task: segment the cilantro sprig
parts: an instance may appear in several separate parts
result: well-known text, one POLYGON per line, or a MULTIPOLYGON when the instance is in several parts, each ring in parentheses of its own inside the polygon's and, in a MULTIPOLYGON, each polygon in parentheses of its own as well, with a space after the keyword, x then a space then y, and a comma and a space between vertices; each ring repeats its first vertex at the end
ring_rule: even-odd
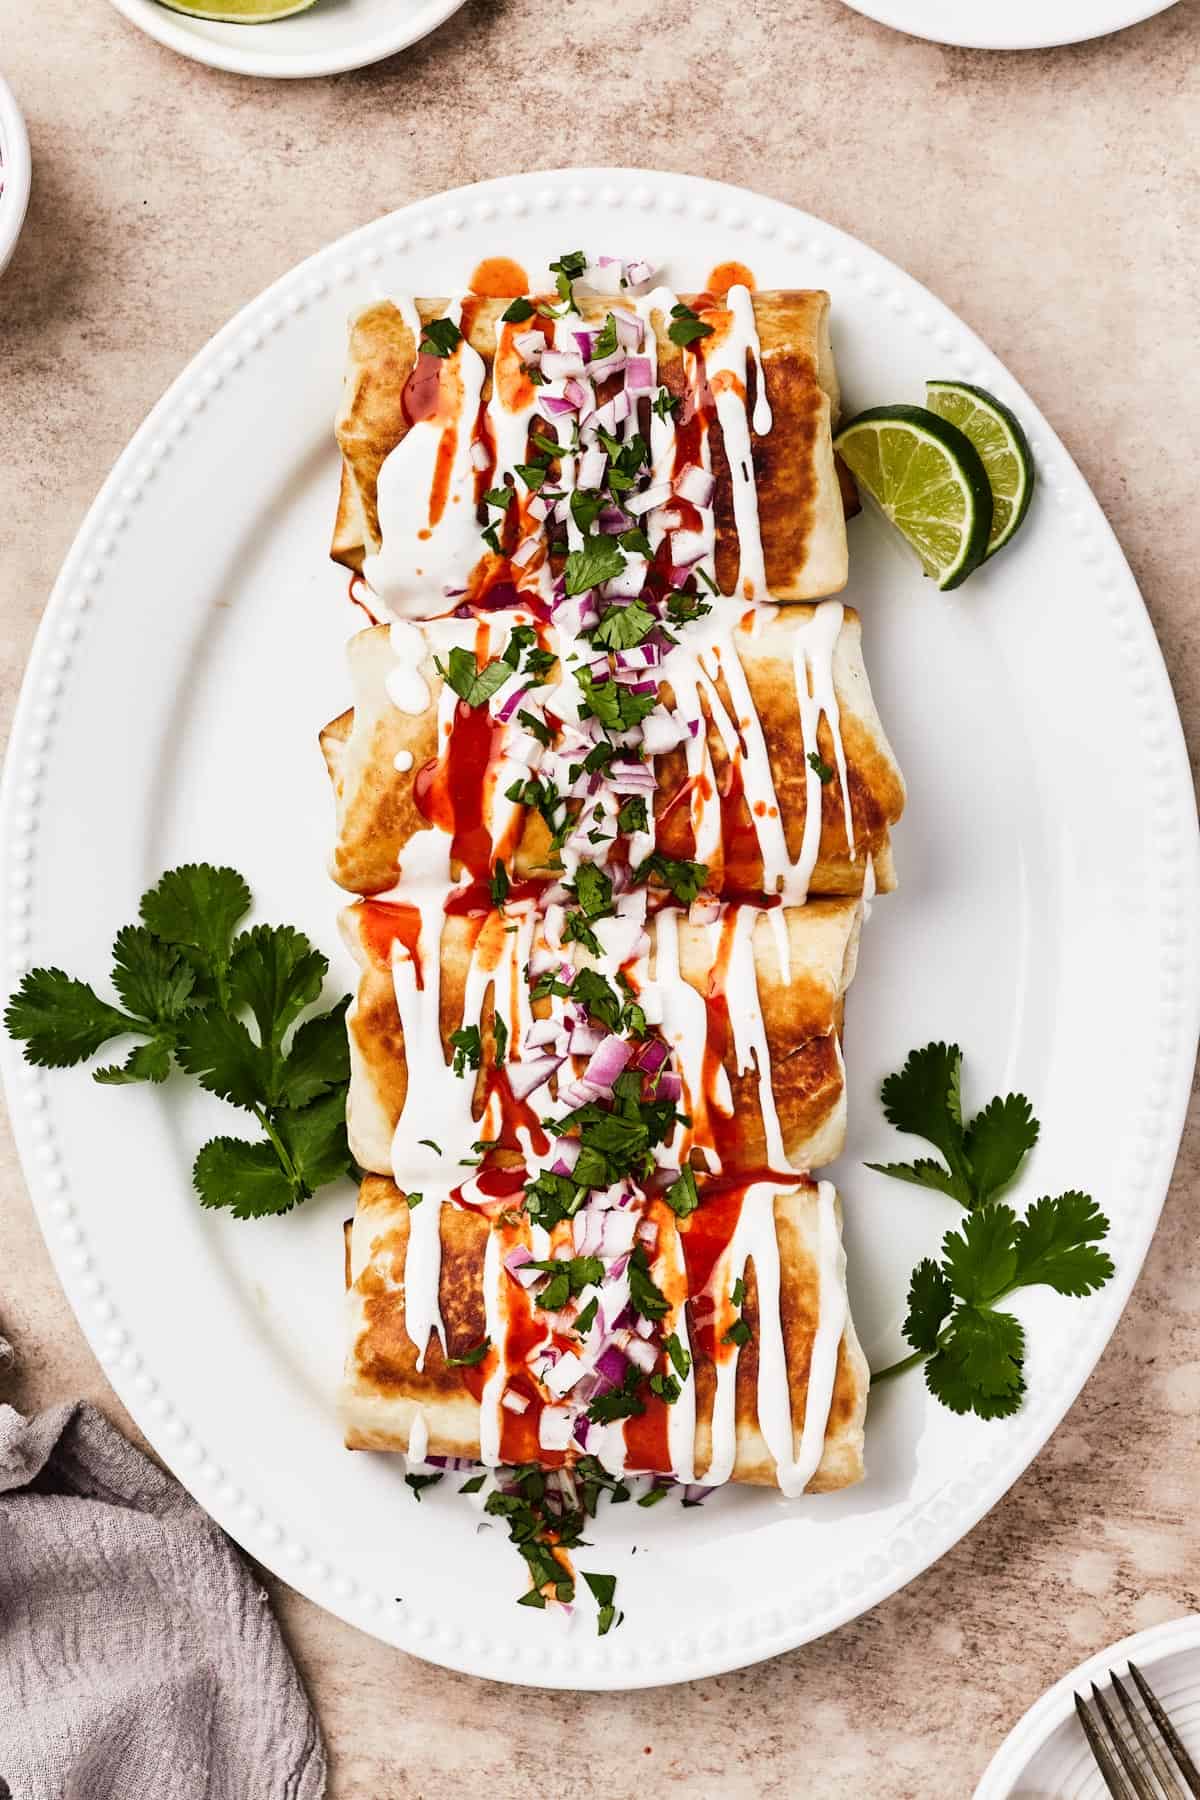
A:
POLYGON ((293 927, 262 925, 236 932, 252 901, 245 879, 231 869, 193 863, 168 871, 140 902, 140 922, 121 929, 114 942, 111 980, 121 1005, 104 1000, 90 985, 54 967, 30 970, 5 1008, 5 1027, 23 1046, 27 1062, 61 1069, 85 1062, 118 1037, 140 1038, 124 1061, 95 1069, 92 1077, 104 1086, 166 1081, 174 1063, 207 1090, 253 1115, 264 1135, 256 1140, 220 1135, 204 1145, 195 1159, 192 1176, 203 1206, 228 1209, 241 1219, 288 1212, 320 1187, 353 1170, 346 1134, 345 1105, 350 1063, 344 1021, 350 995, 323 1012, 311 1013, 329 969, 327 959, 293 927))
POLYGON ((1105 1285, 1115 1271, 1112 1259, 1100 1246, 1110 1226, 1091 1196, 1076 1190, 1036 1199, 1023 1217, 995 1196, 1011 1183, 1037 1139, 1040 1126, 1025 1095, 998 1096, 964 1125, 961 1096, 962 1053, 957 1045, 933 1043, 911 1053, 903 1069, 883 1082, 884 1111, 890 1123, 931 1143, 942 1155, 909 1163, 867 1165, 884 1174, 946 1194, 967 1210, 960 1228, 944 1233, 940 1259, 924 1258, 912 1272, 903 1334, 913 1353, 871 1377, 875 1384, 923 1363, 929 1392, 954 1412, 994 1419, 1014 1414, 1024 1397, 1025 1328, 999 1303, 1022 1288, 1045 1285, 1066 1296, 1083 1297, 1105 1285))

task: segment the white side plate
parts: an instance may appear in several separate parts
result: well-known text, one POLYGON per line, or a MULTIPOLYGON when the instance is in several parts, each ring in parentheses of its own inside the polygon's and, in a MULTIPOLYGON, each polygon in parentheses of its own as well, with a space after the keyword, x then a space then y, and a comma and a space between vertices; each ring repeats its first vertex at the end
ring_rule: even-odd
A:
POLYGON ((1039 1291, 1018 1297, 1030 1338, 1028 1404, 1005 1424, 958 1419, 931 1402, 918 1375, 882 1389, 868 1419, 868 1480, 847 1493, 789 1504, 770 1492, 725 1491, 697 1510, 618 1508, 603 1514, 581 1566, 618 1573, 625 1625, 601 1641, 585 1604, 569 1622, 517 1607, 522 1571, 500 1528, 477 1532, 477 1514, 444 1483, 415 1504, 398 1460, 344 1452, 333 1405, 341 1357, 342 1222, 354 1203, 348 1183, 285 1220, 243 1224, 202 1212, 190 1188, 190 1161, 205 1135, 238 1128, 230 1109, 175 1082, 164 1092, 100 1089, 83 1072, 35 1073, 7 1043, 0 1052, 28 1181, 65 1287, 118 1392, 158 1450, 234 1537, 315 1600, 405 1649, 481 1676, 566 1687, 667 1683, 745 1664, 814 1637, 873 1605, 948 1550, 1024 1469, 1073 1399, 1111 1334, 1152 1233, 1174 1160, 1195 1049, 1198 983, 1196 822, 1183 738, 1154 636, 1129 570, 1085 482, 1031 402, 975 337, 929 293, 859 242, 782 204, 696 178, 604 170, 533 174, 452 192, 377 221, 312 258, 244 309, 183 372, 120 458, 68 557, 30 661, 0 799, 5 877, 1 938, 13 983, 29 965, 56 962, 102 980, 111 936, 165 867, 189 859, 228 860, 247 874, 262 918, 299 924, 334 956, 333 994, 350 985, 334 922, 340 896, 323 874, 333 817, 315 733, 348 702, 341 647, 352 622, 343 573, 326 561, 338 470, 331 432, 350 308, 387 291, 454 292, 487 254, 515 256, 536 280, 565 248, 651 257, 684 292, 729 257, 749 264, 761 286, 828 286, 846 407, 922 397, 925 376, 959 374, 995 390, 1027 424, 1041 485, 1020 539, 954 596, 938 596, 881 521, 853 521, 850 600, 862 610, 875 693, 911 788, 896 846, 902 889, 876 904, 848 1008, 851 1141, 840 1167, 856 1320, 875 1366, 896 1356, 909 1272, 952 1221, 949 1202, 864 1171, 862 1161, 912 1152, 882 1121, 877 1085, 914 1045, 945 1036, 965 1045, 969 1105, 1017 1084, 1032 1096, 1044 1128, 1020 1196, 1088 1187, 1112 1218, 1117 1279, 1086 1303, 1039 1291))
POLYGON ((1200 1762, 1200 1617, 1190 1615, 1129 1637, 1086 1660, 1048 1691, 1015 1726, 991 1762, 975 1792, 974 1800, 1106 1800, 1108 1791, 1087 1746, 1073 1706, 1075 1692, 1090 1702, 1092 1682, 1107 1692, 1111 1670, 1123 1679, 1132 1659, 1145 1674, 1192 1757, 1200 1762))
POLYGON ((848 5, 871 19, 902 32, 948 45, 1005 50, 1040 48, 1080 42, 1123 29, 1167 9, 1176 0, 966 0, 883 0, 845 0, 848 5))
POLYGON ((261 25, 231 24, 193 18, 158 4, 158 0, 111 0, 125 18, 165 46, 209 66, 260 77, 293 78, 328 75, 373 64, 428 35, 463 5, 463 0, 321 0, 310 10, 261 25))

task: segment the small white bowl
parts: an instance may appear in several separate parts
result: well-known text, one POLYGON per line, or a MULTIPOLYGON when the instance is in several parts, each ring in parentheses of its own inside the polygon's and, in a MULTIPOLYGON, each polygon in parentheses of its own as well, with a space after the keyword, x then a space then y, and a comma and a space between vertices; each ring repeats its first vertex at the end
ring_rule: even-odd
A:
POLYGON ((292 78, 323 76, 365 66, 401 50, 431 32, 463 4, 464 0, 325 0, 304 12, 262 25, 216 23, 176 12, 152 0, 111 0, 125 18, 165 46, 212 67, 261 77, 292 78))
POLYGON ((28 137, 23 117, 10 88, 0 76, 0 231, 0 274, 5 269, 15 249, 26 214, 31 184, 31 161, 28 137))

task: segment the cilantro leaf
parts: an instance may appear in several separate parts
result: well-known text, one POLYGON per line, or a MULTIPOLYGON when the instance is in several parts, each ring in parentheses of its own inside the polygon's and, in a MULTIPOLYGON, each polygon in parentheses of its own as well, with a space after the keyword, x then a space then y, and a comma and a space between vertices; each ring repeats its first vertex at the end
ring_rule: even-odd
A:
POLYGON ((925 1365, 926 1382, 933 1395, 957 1414, 972 1411, 984 1418, 1005 1417, 1017 1410, 1026 1389, 1023 1375, 1024 1333, 1019 1321, 1009 1313, 965 1307, 955 1314, 950 1333, 943 1346, 925 1365))
POLYGON ((75 1065, 91 1057, 109 1039, 143 1029, 142 1025, 102 1000, 89 985, 56 968, 38 968, 27 973, 7 1006, 3 1020, 9 1035, 25 1044, 25 1059, 36 1066, 63 1068, 75 1065))
POLYGON ((707 865, 697 862, 674 859, 655 852, 636 869, 633 877, 634 883, 644 883, 656 875, 681 905, 689 905, 698 897, 708 879, 709 871, 707 865))
POLYGON ((346 1130, 345 1094, 338 1089, 312 1100, 306 1107, 283 1109, 275 1115, 274 1126, 287 1151, 301 1189, 298 1198, 306 1198, 319 1188, 353 1171, 346 1130))
POLYGON ((689 1167, 685 1167, 676 1180, 667 1190, 664 1197, 678 1218, 686 1218, 699 1207, 699 1197, 694 1171, 689 1167))
POLYGON ((1115 1272, 1111 1256, 1095 1247, 1108 1233, 1109 1223, 1090 1196, 1078 1191, 1069 1191, 1054 1198, 1042 1197, 1034 1202, 1016 1229, 1017 1285, 1047 1284, 1063 1295, 1083 1297, 1103 1286, 1115 1272))
POLYGON ((504 660, 494 659, 480 669, 474 653, 460 646, 450 649, 446 665, 435 657, 435 665, 447 683, 467 705, 474 707, 486 704, 512 673, 512 668, 504 660))
POLYGON ((598 681, 586 665, 575 671, 575 678, 589 707, 606 730, 615 731, 631 729, 650 713, 658 703, 658 689, 645 693, 636 692, 610 678, 605 681, 598 681))
POLYGON ((172 1045, 167 1039, 157 1038, 134 1047, 123 1065, 114 1064, 93 1071, 92 1079, 102 1085, 125 1085, 143 1081, 159 1084, 165 1081, 170 1073, 172 1045))
POLYGON ((507 323, 523 323, 534 316, 534 307, 526 297, 518 297, 513 300, 501 316, 503 321, 507 323))
POLYGON ((304 1021, 295 1032, 282 1072, 282 1085, 292 1107, 303 1107, 323 1093, 334 1088, 346 1088, 350 1075, 349 1045, 344 1021, 351 996, 346 996, 333 1007, 304 1021))
POLYGON ((1000 1191, 1012 1180, 1025 1156, 1038 1140, 1039 1128, 1028 1099, 1019 1093, 1002 1097, 997 1096, 968 1125, 964 1140, 964 1151, 972 1173, 976 1204, 985 1201, 1000 1191))
POLYGON ((229 973, 230 997, 235 1006, 247 1006, 254 1016, 262 1046, 274 1056, 279 1050, 284 1034, 303 1009, 317 1000, 329 961, 313 947, 305 934, 291 927, 259 925, 239 935, 234 944, 229 973))
POLYGON ((668 328, 668 335, 671 341, 681 348, 713 334, 713 327, 702 320, 696 312, 681 302, 671 307, 672 322, 668 328))
POLYGON ((457 324, 446 317, 430 321, 424 328, 419 343, 419 353, 434 356, 440 359, 448 358, 454 351, 462 340, 462 334, 457 324))
MULTIPOLYGON (((885 1117, 897 1129, 923 1138, 941 1151, 946 1160, 953 1186, 950 1190, 966 1207, 971 1204, 972 1194, 969 1171, 964 1153, 960 1087, 962 1054, 958 1046, 936 1042, 911 1052, 902 1070, 885 1079, 881 1092, 885 1117)), ((910 1174, 904 1179, 918 1179, 910 1174)))
POLYGON ((952 1198, 961 1199, 961 1193, 955 1179, 942 1164, 934 1159, 919 1159, 912 1163, 893 1163, 883 1164, 867 1162, 865 1166, 875 1171, 909 1183, 940 1191, 952 1198))
POLYGON ((634 1310, 644 1317, 654 1319, 662 1318, 670 1309, 669 1302, 653 1280, 644 1246, 637 1244, 632 1252, 628 1266, 628 1273, 630 1285, 630 1302, 634 1310))
POLYGON ((834 779, 835 769, 822 760, 818 752, 814 750, 808 754, 806 759, 809 766, 817 776, 822 785, 827 785, 834 779))
POLYGON ((955 1294, 967 1303, 987 1303, 1010 1288, 1017 1269, 1016 1216, 1011 1208, 1001 1203, 990 1203, 967 1214, 960 1231, 947 1232, 942 1248, 947 1277, 955 1294))
POLYGON ((482 1059, 482 1046, 479 1026, 473 1025, 455 1030, 450 1037, 450 1042, 454 1049, 453 1064, 453 1071, 456 1076, 463 1077, 468 1069, 475 1072, 480 1068, 482 1059))
POLYGON ((590 1573, 581 1570, 584 1579, 597 1602, 598 1608, 597 1634, 602 1636, 623 1620, 624 1614, 618 1614, 614 1602, 616 1586, 616 1576, 590 1573))
POLYGON ((270 1052, 256 1043, 244 1021, 215 1008, 193 1014, 183 1025, 176 1045, 176 1055, 181 1067, 196 1077, 204 1089, 250 1111, 271 1101, 272 1063, 270 1052))
POLYGON ((592 634, 595 643, 613 650, 626 649, 640 645, 659 623, 641 599, 633 599, 628 604, 610 606, 600 619, 592 634))
POLYGON ((248 1219, 282 1214, 290 1211, 302 1197, 284 1173, 273 1145, 266 1139, 254 1142, 227 1136, 212 1138, 198 1153, 193 1168, 193 1181, 205 1208, 230 1210, 235 1218, 248 1219))
POLYGON ((163 942, 144 926, 129 925, 123 928, 114 940, 112 980, 124 1006, 132 1013, 157 1024, 171 1024, 187 1010, 196 981, 196 972, 176 948, 163 942))
MULTIPOLYGON (((481 1342, 473 1347, 461 1356, 447 1356, 445 1360, 448 1367, 461 1366, 475 1366, 483 1361, 491 1347, 490 1337, 485 1336, 481 1342)), ((483 1478, 479 1477, 481 1484, 483 1478)))
POLYGON ((604 535, 597 535, 587 538, 583 546, 568 553, 564 576, 565 592, 568 596, 578 595, 620 575, 625 567, 625 558, 614 538, 604 535))
POLYGON ((914 1269, 908 1293, 908 1311, 903 1328, 903 1335, 915 1350, 930 1354, 937 1350, 940 1332, 955 1303, 953 1289, 943 1269, 930 1258, 925 1258, 914 1269))
POLYGON ((192 863, 168 871, 142 899, 139 912, 143 923, 158 939, 194 952, 202 972, 220 983, 227 969, 235 927, 251 906, 251 893, 243 877, 231 868, 192 863))

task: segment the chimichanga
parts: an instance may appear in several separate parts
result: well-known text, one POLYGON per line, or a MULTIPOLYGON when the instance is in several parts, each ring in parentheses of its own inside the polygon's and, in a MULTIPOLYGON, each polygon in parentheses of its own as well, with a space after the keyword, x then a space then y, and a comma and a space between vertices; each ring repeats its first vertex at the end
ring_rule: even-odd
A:
MULTIPOLYGON (((737 896, 781 893, 787 899, 863 892, 871 868, 878 892, 896 885, 889 832, 904 808, 905 786, 876 710, 862 657, 861 626, 856 612, 832 601, 821 606, 753 610, 717 606, 658 666, 664 718, 704 721, 693 734, 676 727, 674 743, 651 760, 653 831, 637 851, 704 861, 711 891, 737 896)), ((472 649, 481 665, 504 654, 513 625, 496 614, 486 621, 447 620, 373 628, 353 637, 349 649, 354 708, 329 724, 320 738, 337 799, 337 839, 330 872, 341 886, 360 895, 387 892, 411 876, 405 847, 432 823, 450 832, 451 874, 488 875, 497 856, 509 860, 516 877, 553 873, 558 865, 542 815, 507 798, 513 778, 534 775, 553 761, 557 738, 548 751, 527 739, 521 721, 528 710, 556 719, 568 714, 574 682, 559 663, 535 688, 516 675, 483 706, 470 708, 445 686, 439 669, 454 646, 472 649)), ((554 626, 541 625, 538 636, 548 654, 560 649, 554 626)))
MULTIPOLYGON (((343 935, 362 972, 348 1019, 352 1070, 347 1111, 351 1148, 360 1167, 413 1185, 415 1163, 428 1164, 421 1140, 455 1146, 455 1156, 475 1140, 497 1142, 513 1156, 539 1148, 537 1121, 587 1062, 587 1053, 568 1057, 546 1074, 544 1060, 554 1052, 553 1034, 536 1024, 564 1007, 550 996, 530 1005, 526 969, 554 968, 569 955, 586 965, 577 945, 552 954, 546 947, 545 924, 529 903, 501 914, 444 916, 409 905, 367 901, 341 914, 343 935), (478 1066, 454 1069, 455 1034, 478 1034, 478 1066), (496 1057, 496 1019, 500 1019, 504 1058, 496 1057), (528 1089, 532 1066, 545 1083, 528 1089), (410 1042, 420 1045, 419 1062, 410 1063, 410 1042)), ((674 1147, 676 1161, 714 1170, 805 1170, 829 1163, 841 1152, 845 1130, 844 1071, 840 1043, 844 995, 854 973, 862 910, 858 900, 827 900, 801 908, 713 907, 711 922, 698 923, 668 906, 649 917, 624 966, 648 1021, 676 1058, 687 1125, 674 1147)))
MULTIPOLYGON (((543 1305, 545 1279, 530 1275, 530 1253, 545 1255, 524 1215, 507 1209, 490 1218, 425 1194, 414 1211, 390 1179, 365 1179, 349 1244, 349 1346, 340 1405, 348 1447, 518 1464, 534 1460, 552 1468, 583 1454, 599 1455, 610 1471, 671 1473, 683 1481, 737 1481, 779 1486, 788 1494, 829 1491, 860 1480, 868 1373, 848 1309, 838 1201, 830 1183, 723 1185, 704 1191, 698 1208, 682 1221, 659 1200, 647 1207, 646 1268, 667 1306, 646 1335, 622 1326, 606 1305, 611 1291, 623 1302, 621 1257, 597 1260, 598 1281, 552 1311, 543 1305), (637 1355, 639 1368, 659 1374, 656 1392, 643 1383, 637 1411, 605 1421, 595 1398, 618 1388, 620 1366, 637 1355), (409 1255, 413 1232, 428 1207, 435 1254, 409 1255), (564 1374, 563 1350, 574 1343, 581 1353, 564 1374), (594 1372, 567 1385, 577 1367, 591 1363, 594 1372)), ((570 1232, 558 1227, 548 1254, 570 1255, 570 1232)))
MULTIPOLYGON (((503 322, 509 299, 380 299, 352 319, 342 404, 336 426, 344 466, 331 554, 366 577, 380 600, 380 616, 432 617, 521 581, 523 565, 483 543, 474 511, 484 495, 533 453, 530 431, 546 428, 528 366, 528 340, 541 332, 559 357, 575 354, 575 331, 602 328, 609 314, 636 321, 648 380, 633 416, 648 439, 656 432, 654 475, 668 485, 686 468, 712 475, 712 487, 684 484, 685 525, 694 525, 686 492, 699 492, 712 515, 713 564, 718 587, 741 598, 801 600, 837 593, 847 581, 847 552, 843 502, 830 438, 839 398, 828 328, 829 296, 822 292, 786 291, 680 297, 660 287, 646 296, 577 297, 578 312, 553 325, 534 309, 523 321, 503 322), (462 330, 463 350, 439 355, 417 353, 422 332, 449 313, 462 330), (670 335, 673 305, 691 309, 706 334, 685 348, 670 335), (676 405, 651 413, 652 394, 665 391, 676 405)), ((615 385, 599 381, 602 396, 615 385)))

